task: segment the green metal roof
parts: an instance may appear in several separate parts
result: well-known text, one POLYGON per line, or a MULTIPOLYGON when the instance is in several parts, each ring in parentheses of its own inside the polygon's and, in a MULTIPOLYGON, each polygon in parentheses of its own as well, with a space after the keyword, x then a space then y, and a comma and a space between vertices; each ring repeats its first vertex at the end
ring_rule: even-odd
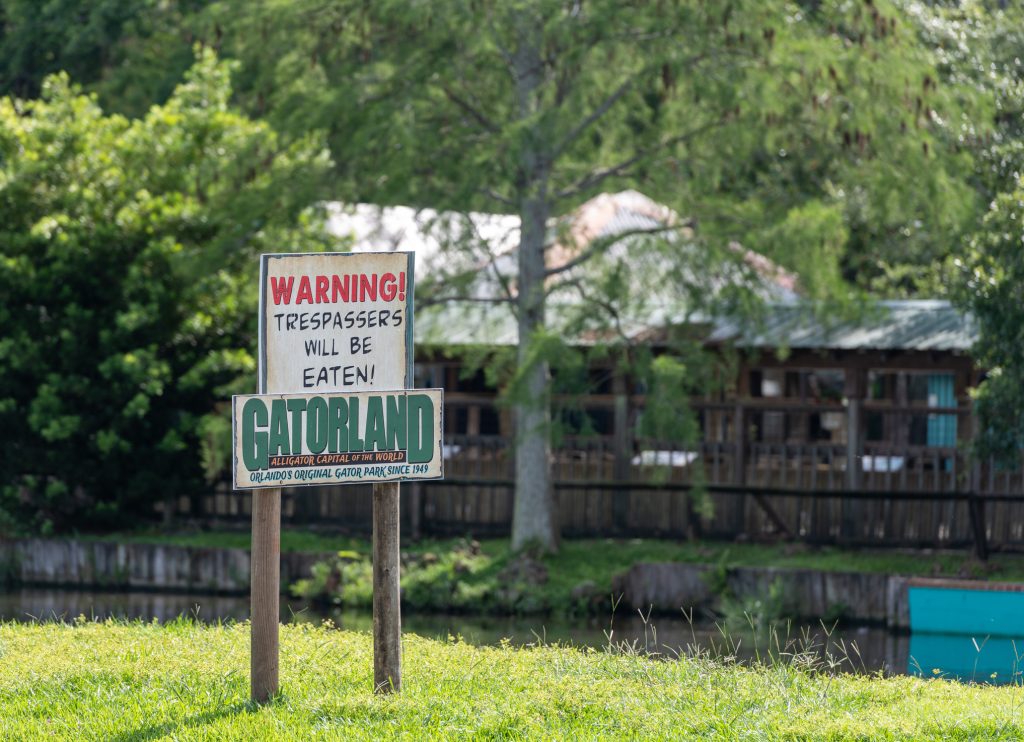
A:
MULTIPOLYGON (((732 320, 719 320, 711 323, 710 343, 733 342, 747 348, 836 349, 841 350, 903 350, 969 352, 977 338, 977 329, 972 317, 963 313, 946 301, 936 300, 882 301, 867 308, 859 320, 831 322, 813 314, 808 305, 799 303, 766 304, 763 316, 745 327, 732 320)), ((508 346, 517 343, 517 326, 510 307, 506 305, 452 303, 426 308, 416 316, 416 342, 428 345, 483 345, 508 346)), ((553 324, 557 325, 559 312, 557 305, 549 310, 553 324)), ((648 330, 661 323, 652 318, 648 330)), ((671 318, 663 318, 671 325, 671 318)))
POLYGON ((813 315, 806 305, 792 303, 769 305, 761 319, 745 329, 730 321, 716 322, 710 340, 714 342, 732 341, 744 347, 769 348, 783 347, 807 349, 819 348, 853 350, 868 350, 969 351, 977 338, 978 332, 973 318, 942 300, 905 300, 879 302, 866 310, 863 317, 855 321, 829 321, 813 315))

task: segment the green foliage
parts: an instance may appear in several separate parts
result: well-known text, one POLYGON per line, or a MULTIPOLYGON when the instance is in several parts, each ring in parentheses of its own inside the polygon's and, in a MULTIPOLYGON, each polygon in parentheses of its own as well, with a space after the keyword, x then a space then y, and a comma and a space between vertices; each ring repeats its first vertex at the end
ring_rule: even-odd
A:
MULTIPOLYGON (((411 4, 260 0, 239 14, 234 0, 221 0, 205 14, 222 31, 221 48, 243 60, 242 99, 286 131, 327 128, 340 176, 334 195, 350 200, 417 203, 436 207, 518 210, 531 178, 544 176, 551 214, 562 214, 599 189, 638 188, 699 219, 703 239, 721 245, 735 238, 800 272, 813 295, 835 292, 846 280, 858 286, 901 290, 885 280, 895 265, 926 265, 948 254, 976 217, 979 202, 970 184, 974 150, 961 146, 965 137, 983 137, 991 126, 992 91, 942 71, 956 53, 932 18, 943 12, 895 3, 673 2, 655 8, 614 2, 590 3, 570 13, 558 2, 411 4), (516 107, 515 54, 538 50, 542 79, 526 110, 516 107), (546 167, 541 174, 523 168, 534 151, 546 167)), ((975 36, 979 43, 1002 44, 1004 39, 975 36)), ((967 13, 987 19, 985 10, 974 7, 967 13)))
POLYGON ((524 153, 544 141, 552 147, 551 176, 552 213, 563 213, 599 188, 638 187, 699 219, 702 237, 719 245, 736 238, 801 273, 813 296, 831 294, 846 283, 888 294, 945 293, 934 269, 976 224, 981 210, 1024 160, 1019 139, 1021 12, 1015 4, 974 2, 924 3, 890 0, 866 3, 675 2, 655 8, 611 2, 590 3, 570 13, 558 2, 412 4, 303 0, 158 2, 154 0, 2 0, 0 91, 35 96, 46 73, 66 69, 116 110, 139 114, 166 97, 190 60, 190 44, 195 38, 241 61, 238 100, 291 136, 325 129, 338 166, 332 198, 456 208, 517 209, 524 153), (510 55, 528 30, 542 53, 544 81, 533 112, 516 111, 510 55), (635 155, 638 161, 579 190, 572 186, 635 155), (610 100, 609 108, 581 129, 583 122, 610 100))
POLYGON ((730 562, 729 557, 730 553, 728 549, 719 554, 711 569, 703 576, 702 580, 710 593, 721 598, 726 597, 729 593, 729 588, 728 583, 730 562))
POLYGON ((638 427, 641 434, 659 440, 670 441, 695 442, 699 433, 692 415, 680 414, 680 410, 688 410, 690 396, 694 389, 694 380, 687 366, 676 357, 667 355, 654 358, 650 361, 649 372, 650 385, 647 393, 659 402, 646 408, 638 427))
POLYGON ((1013 740, 1024 735, 1019 710, 1020 688, 955 683, 935 678, 855 676, 780 658, 749 666, 703 658, 664 659, 623 651, 582 650, 567 646, 475 647, 457 640, 435 641, 407 633, 403 638, 403 693, 385 697, 372 694, 372 635, 298 623, 281 627, 281 697, 261 708, 249 703, 249 624, 205 626, 183 620, 166 625, 85 621, 75 624, 0 625, 5 662, 17 670, 0 679, 0 736, 12 739, 152 739, 162 737, 220 740, 285 739, 380 739, 384 738, 577 739, 612 738, 1013 740))
POLYGON ((729 591, 722 594, 719 607, 724 625, 734 632, 749 630, 758 638, 769 636, 773 628, 793 618, 793 611, 790 597, 786 595, 784 585, 777 577, 764 592, 736 595, 729 591))
POLYGON ((985 105, 958 131, 951 129, 949 133, 957 135, 956 149, 970 154, 976 163, 969 177, 981 195, 981 204, 987 205, 995 195, 1013 188, 1024 164, 1024 84, 1021 55, 1024 50, 1024 9, 1018 3, 993 3, 976 0, 937 3, 907 3, 908 11, 915 21, 922 39, 933 51, 942 78, 953 84, 966 103, 985 105))
POLYGON ((176 0, 170 3, 159 0, 0 0, 0 94, 28 98, 38 97, 48 75, 66 71, 74 81, 98 93, 106 109, 141 116, 151 105, 166 101, 192 62, 193 21, 207 0, 176 0))
POLYGON ((38 524, 51 523, 56 528, 128 521, 149 514, 158 498, 197 491, 220 464, 202 447, 201 436, 213 432, 208 418, 232 391, 245 391, 254 369, 255 255, 270 248, 321 249, 325 242, 316 220, 301 221, 329 161, 313 137, 286 146, 267 125, 254 122, 229 108, 229 67, 203 52, 168 102, 136 120, 104 115, 94 99, 76 93, 64 75, 47 78, 40 101, 0 100, 0 319, 5 329, 0 345, 0 484, 6 496, 1 506, 38 524))
POLYGON ((965 256, 954 260, 962 278, 962 300, 974 315, 980 330, 980 338, 974 349, 975 358, 982 367, 989 369, 987 377, 976 391, 976 409, 981 424, 974 442, 980 455, 996 457, 1011 468, 1017 464, 1024 441, 1024 297, 1021 290, 1024 285, 1024 254, 1022 238, 1024 231, 1024 184, 1018 189, 995 198, 979 232, 971 242, 965 256))
MULTIPOLYGON (((658 366, 637 364, 636 346, 660 341, 640 331, 642 324, 729 313, 755 317, 763 295, 735 240, 800 274, 801 286, 811 299, 845 300, 851 288, 913 293, 919 273, 892 266, 927 265, 945 257, 975 222, 980 197, 970 181, 974 153, 958 144, 965 131, 984 135, 990 126, 990 92, 947 78, 940 84, 939 57, 902 6, 888 0, 866 3, 793 3, 786 0, 641 4, 604 0, 571 5, 555 0, 431 3, 298 0, 260 0, 242 15, 233 0, 221 0, 207 14, 223 31, 221 49, 242 61, 241 99, 286 132, 325 128, 337 165, 334 195, 345 200, 514 213, 522 220, 513 293, 490 292, 483 300, 504 305, 518 325, 518 364, 505 389, 519 432, 514 540, 540 539, 553 549, 550 489, 540 472, 547 466, 546 443, 567 432, 590 433, 587 416, 573 409, 547 414, 554 384, 578 383, 586 366, 577 338, 599 346, 645 388, 667 389, 658 366), (691 221, 674 227, 679 239, 596 240, 563 271, 551 261, 552 230, 573 255, 571 225, 549 226, 597 193, 635 188, 669 205, 691 221)), ((465 234, 445 246, 447 267, 419 285, 426 295, 465 294, 495 261, 475 234, 465 234)), ((696 351, 699 338, 678 336, 658 348, 686 370, 689 390, 714 367, 696 351)), ((675 435, 692 435, 694 423, 678 393, 658 400, 646 417, 677 421, 675 435)))
MULTIPOLYGON (((638 320, 730 314, 756 320, 762 296, 731 243, 736 240, 798 273, 807 296, 847 310, 861 289, 884 295, 945 294, 954 283, 941 267, 951 255, 961 259, 965 305, 975 308, 988 339, 979 353, 994 371, 980 402, 992 450, 1010 451, 1020 429, 1017 359, 998 351, 1013 340, 1015 297, 977 289, 1003 280, 989 264, 1014 255, 994 244, 1002 216, 989 217, 967 256, 959 254, 987 204, 1015 191, 1024 163, 1020 61, 1024 56, 1024 16, 1017 4, 894 0, 834 3, 745 0, 675 0, 654 6, 610 0, 418 3, 401 0, 216 0, 0 0, 0 91, 45 100, 7 106, 0 138, 4 223, 2 320, 14 323, 0 343, 0 421, 27 421, 29 433, 0 462, 16 461, 1 508, 25 508, 53 528, 84 508, 105 519, 117 510, 98 490, 124 481, 127 463, 137 450, 155 456, 152 481, 130 486, 169 494, 181 472, 223 472, 224 411, 215 405, 251 367, 251 255, 259 245, 317 248, 317 220, 303 221, 301 209, 319 197, 518 213, 531 269, 512 281, 529 303, 507 295, 509 314, 526 315, 520 353, 473 351, 514 408, 545 405, 548 394, 578 394, 599 384, 585 372, 598 357, 662 396, 643 421, 684 442, 694 433, 682 389, 707 391, 718 368, 696 350, 698 339, 672 332, 658 351, 671 358, 658 367, 639 346, 662 339, 636 333, 638 320), (543 276, 546 226, 598 192, 638 188, 688 218, 686 239, 632 239, 625 250, 601 242, 574 271, 543 276), (273 129, 230 111, 225 67, 206 71, 171 96, 197 40, 238 61, 236 102, 273 129), (101 458, 85 479, 69 476, 71 447, 101 458), (320 177, 328 167, 312 137, 322 130, 335 158, 329 190, 320 177), (554 383, 538 394, 530 369, 550 366, 554 383), (58 69, 100 97, 73 95, 58 69), (118 312, 96 312, 109 293, 119 294, 118 312), (96 103, 141 119, 102 116, 96 103), (572 341, 579 336, 593 344, 583 352, 572 341)), ((464 234, 447 246, 443 271, 418 285, 418 299, 470 293, 492 259, 481 239, 464 234)), ((591 433, 591 419, 570 403, 532 433, 591 433)), ((571 243, 571 226, 560 222, 553 231, 571 243)))
POLYGON ((980 336, 973 353, 978 365, 988 374, 975 393, 979 426, 973 443, 982 457, 995 456, 1004 466, 1018 466, 1024 439, 1024 314, 1021 289, 1024 284, 1024 253, 1021 236, 1024 231, 1024 104, 1024 10, 1017 3, 990 10, 982 3, 966 3, 961 7, 921 9, 929 18, 928 30, 942 42, 947 74, 960 77, 973 87, 989 92, 995 101, 994 129, 990 136, 970 138, 964 143, 977 153, 976 185, 989 207, 966 248, 958 251, 946 263, 960 304, 974 315, 980 336))

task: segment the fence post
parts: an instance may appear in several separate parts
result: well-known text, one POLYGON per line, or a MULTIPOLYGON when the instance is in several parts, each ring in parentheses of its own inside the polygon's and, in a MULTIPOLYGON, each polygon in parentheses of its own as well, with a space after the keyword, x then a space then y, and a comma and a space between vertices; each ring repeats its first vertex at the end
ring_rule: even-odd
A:
POLYGON ((737 402, 734 409, 734 451, 733 484, 737 486, 745 485, 746 429, 745 410, 741 402, 737 402))
POLYGON ((862 481, 861 473, 862 467, 862 433, 861 418, 863 398, 866 390, 866 370, 858 369, 847 369, 844 390, 847 401, 847 416, 846 467, 845 488, 848 496, 843 498, 840 539, 849 536, 858 536, 857 531, 864 528, 863 518, 864 502, 852 499, 852 494, 860 490, 862 481))
MULTIPOLYGON (((629 422, 628 398, 625 378, 620 370, 616 369, 612 381, 612 390, 614 397, 613 420, 613 477, 616 482, 623 483, 629 481, 632 455, 629 422)), ((628 520, 630 492, 626 489, 617 488, 613 494, 613 528, 617 531, 623 531, 628 520)))
MULTIPOLYGON (((987 539, 984 503, 972 482, 972 486, 969 494, 968 505, 976 556, 982 561, 986 561, 989 553, 987 539)), ((975 480, 974 471, 979 467, 976 463, 972 469, 972 480, 975 480)))
MULTIPOLYGON (((980 495, 981 483, 981 465, 972 452, 970 458, 969 490, 968 509, 975 549, 975 553, 979 560, 987 561, 989 552, 987 540, 987 532, 985 514, 985 504, 980 495)), ((977 435, 979 428, 978 420, 976 414, 972 408, 969 420, 969 427, 972 438, 977 435)))
MULTIPOLYGON (((738 488, 742 488, 746 481, 746 448, 747 430, 746 411, 740 399, 738 399, 734 409, 734 427, 733 484, 738 488)), ((736 522, 733 529, 736 534, 745 533, 746 529, 746 520, 745 516, 746 500, 745 493, 741 490, 737 490, 738 502, 736 512, 736 522)))
POLYGON ((861 399, 850 397, 848 401, 847 412, 847 431, 846 454, 847 463, 846 474, 846 486, 848 490, 854 491, 860 489, 861 477, 861 456, 860 435, 861 399))
POLYGON ((422 530, 423 490, 422 483, 418 481, 414 481, 410 484, 409 511, 410 518, 409 529, 410 537, 412 541, 418 541, 422 536, 422 530))

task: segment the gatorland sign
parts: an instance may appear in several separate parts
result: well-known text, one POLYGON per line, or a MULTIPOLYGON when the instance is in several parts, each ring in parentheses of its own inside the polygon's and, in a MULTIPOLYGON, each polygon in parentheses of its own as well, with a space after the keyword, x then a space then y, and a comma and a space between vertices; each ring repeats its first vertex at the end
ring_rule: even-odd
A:
POLYGON ((233 428, 235 432, 233 459, 234 487, 240 489, 442 478, 443 474, 442 437, 442 390, 436 389, 383 392, 264 395, 242 395, 233 397, 233 428))

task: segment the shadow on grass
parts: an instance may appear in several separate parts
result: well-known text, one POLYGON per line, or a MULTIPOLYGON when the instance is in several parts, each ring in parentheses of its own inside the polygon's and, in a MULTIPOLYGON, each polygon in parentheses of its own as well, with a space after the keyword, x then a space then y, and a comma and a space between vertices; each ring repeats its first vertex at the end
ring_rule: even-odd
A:
POLYGON ((223 708, 189 716, 178 720, 170 721, 141 728, 110 737, 111 742, 143 742, 147 740, 159 739, 172 734, 181 728, 203 726, 214 722, 220 719, 248 712, 255 712, 261 706, 250 701, 232 704, 223 708))

